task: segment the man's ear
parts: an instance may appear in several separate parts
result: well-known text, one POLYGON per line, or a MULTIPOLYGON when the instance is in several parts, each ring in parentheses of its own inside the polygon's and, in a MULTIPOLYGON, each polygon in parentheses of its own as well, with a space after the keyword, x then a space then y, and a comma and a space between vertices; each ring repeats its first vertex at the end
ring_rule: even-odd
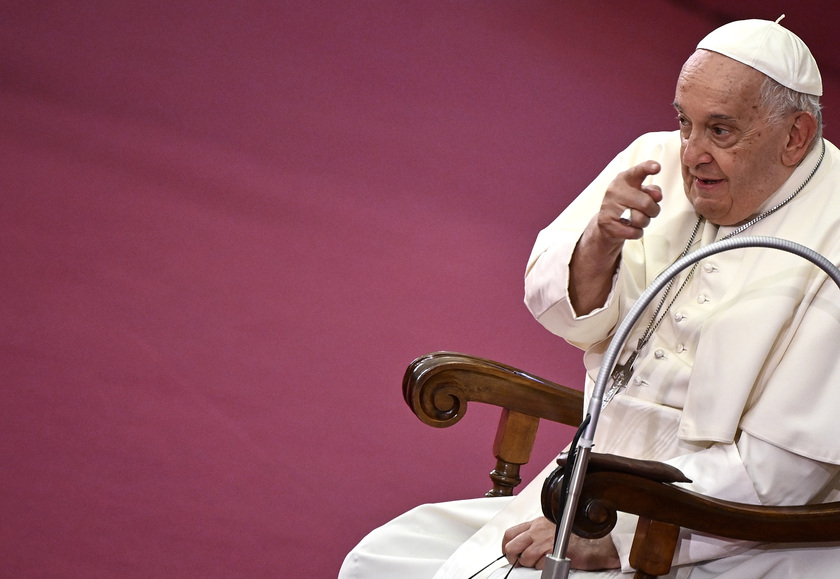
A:
POLYGON ((798 111, 793 115, 793 119, 789 129, 787 142, 782 154, 782 161, 786 166, 791 167, 796 166, 808 152, 811 143, 817 132, 817 121, 813 114, 803 111, 798 111))

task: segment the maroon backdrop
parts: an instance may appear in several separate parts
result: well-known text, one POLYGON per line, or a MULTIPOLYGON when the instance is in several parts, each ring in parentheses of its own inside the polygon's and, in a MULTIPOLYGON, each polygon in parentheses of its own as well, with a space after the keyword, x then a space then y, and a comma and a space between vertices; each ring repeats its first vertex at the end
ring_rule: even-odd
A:
MULTIPOLYGON (((147 2, 0 2, 0 393, 0 575, 20 577, 334 577, 345 553, 370 529, 420 502, 479 496, 487 488, 496 411, 474 407, 459 426, 439 432, 419 424, 401 400, 400 381, 405 364, 422 353, 445 348, 498 359, 576 387, 583 383, 578 353, 541 329, 522 306, 522 273, 534 237, 615 153, 641 132, 676 127, 671 102, 675 77, 697 40, 725 17, 728 3, 631 2, 465 1, 147 2)), ((833 22, 822 3, 800 2, 784 23, 801 34, 825 64, 827 136, 833 135, 840 93, 838 55, 825 23, 833 22)), ((569 438, 567 429, 544 427, 529 477, 569 438)), ((777 18, 780 2, 739 2, 743 15, 777 18)))

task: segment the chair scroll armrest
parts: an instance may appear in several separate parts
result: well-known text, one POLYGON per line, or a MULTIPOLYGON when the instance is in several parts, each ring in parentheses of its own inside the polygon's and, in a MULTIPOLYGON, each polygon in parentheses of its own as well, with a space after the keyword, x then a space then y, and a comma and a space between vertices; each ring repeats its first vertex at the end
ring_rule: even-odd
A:
POLYGON ((475 401, 498 406, 503 408, 493 447, 497 463, 490 475, 493 485, 487 496, 509 496, 521 481, 519 474, 520 466, 529 461, 540 418, 575 426, 582 421, 583 396, 580 391, 559 385, 506 365, 480 358, 449 352, 438 352, 416 359, 406 370, 403 382, 403 394, 408 405, 422 422, 438 428, 448 427, 458 422, 466 413, 468 401, 475 401))
POLYGON ((495 405, 526 415, 576 426, 583 420, 583 395, 580 391, 560 385, 497 362, 453 352, 437 352, 418 358, 410 364, 406 371, 403 382, 403 394, 408 405, 421 421, 435 427, 448 427, 458 422, 464 416, 469 400, 495 405))

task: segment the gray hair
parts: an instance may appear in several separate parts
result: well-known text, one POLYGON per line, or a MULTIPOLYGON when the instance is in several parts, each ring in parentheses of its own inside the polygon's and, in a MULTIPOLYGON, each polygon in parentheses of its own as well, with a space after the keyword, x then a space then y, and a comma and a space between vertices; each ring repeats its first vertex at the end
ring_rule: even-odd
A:
POLYGON ((769 77, 765 77, 764 81, 760 89, 761 106, 768 111, 768 120, 772 123, 779 122, 788 114, 800 111, 808 112, 814 116, 817 122, 817 131, 814 138, 809 146, 809 150, 822 138, 823 128, 821 106, 818 96, 801 93, 786 87, 769 77))

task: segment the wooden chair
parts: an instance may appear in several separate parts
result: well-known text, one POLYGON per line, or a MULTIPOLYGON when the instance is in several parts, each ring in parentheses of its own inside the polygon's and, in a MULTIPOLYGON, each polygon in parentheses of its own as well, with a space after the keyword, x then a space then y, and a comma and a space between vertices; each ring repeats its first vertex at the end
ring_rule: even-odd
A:
MULTIPOLYGON (((840 503, 787 507, 767 507, 741 504, 709 498, 671 484, 686 479, 678 470, 666 465, 593 453, 575 519, 575 532, 583 537, 595 538, 605 536, 614 526, 617 512, 627 512, 640 516, 629 560, 638 578, 655 577, 669 573, 681 527, 733 539, 776 543, 840 541, 840 503)), ((490 474, 493 486, 486 496, 509 496, 520 482, 519 468, 529 461, 540 418, 576 426, 582 421, 583 393, 496 362, 452 352, 438 352, 418 358, 407 368, 403 383, 404 398, 415 414, 425 423, 439 428, 451 426, 463 418, 470 400, 500 406, 502 411, 493 447, 496 465, 490 474)), ((550 513, 559 499, 559 481, 553 476, 543 491, 543 510, 550 513)))

